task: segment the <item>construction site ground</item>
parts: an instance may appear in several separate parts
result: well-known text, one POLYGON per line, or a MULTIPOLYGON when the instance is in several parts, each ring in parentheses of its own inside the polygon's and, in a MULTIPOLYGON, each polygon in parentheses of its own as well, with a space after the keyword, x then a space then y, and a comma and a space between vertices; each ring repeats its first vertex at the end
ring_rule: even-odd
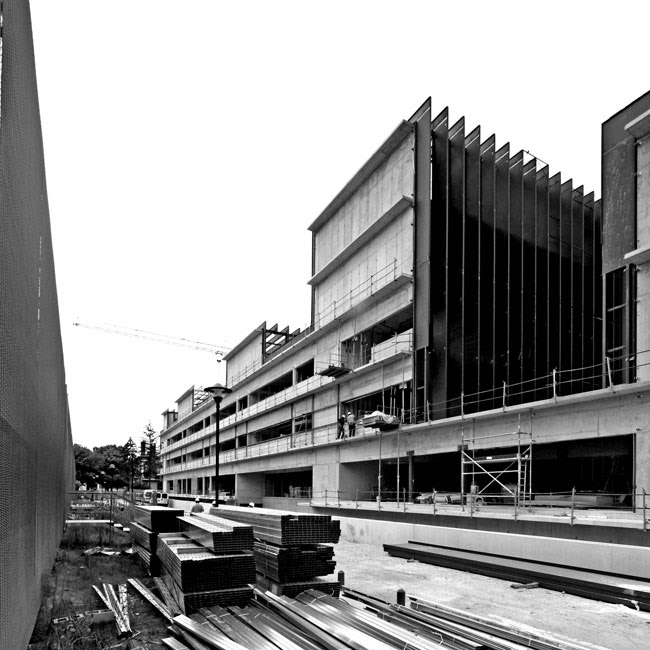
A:
MULTIPOLYGON (((518 627, 528 627, 593 648, 605 648, 609 650, 648 650, 650 646, 650 613, 636 611, 621 605, 609 604, 538 588, 528 589, 513 589, 510 582, 464 572, 391 557, 378 546, 341 541, 335 547, 336 570, 345 572, 345 586, 393 603, 398 589, 403 588, 408 595, 503 622, 509 621, 518 627)), ((91 586, 103 583, 119 584, 133 577, 139 578, 152 589, 156 585, 131 553, 129 536, 115 530, 110 547, 127 553, 109 555, 83 553, 99 544, 106 546, 109 539, 106 531, 91 526, 67 529, 51 574, 30 646, 31 650, 126 648, 126 639, 119 639, 114 623, 89 625, 87 618, 74 618, 77 614, 102 607, 91 586)), ((138 594, 129 587, 129 605, 134 638, 145 648, 163 648, 160 639, 168 635, 166 621, 138 594)))

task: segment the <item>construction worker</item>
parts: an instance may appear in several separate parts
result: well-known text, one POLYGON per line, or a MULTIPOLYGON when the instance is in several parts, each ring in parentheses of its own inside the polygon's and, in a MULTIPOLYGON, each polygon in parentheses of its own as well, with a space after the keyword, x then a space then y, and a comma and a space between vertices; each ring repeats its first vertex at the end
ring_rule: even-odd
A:
POLYGON ((356 421, 355 416, 350 412, 348 412, 347 417, 348 428, 349 436, 352 437, 355 435, 356 421))
POLYGON ((342 413, 337 420, 338 430, 337 438, 341 440, 344 436, 344 428, 346 420, 345 416, 342 413))
POLYGON ((191 512, 191 514, 200 513, 204 512, 204 508, 200 501, 201 500, 197 497, 196 496, 195 503, 192 507, 191 512))

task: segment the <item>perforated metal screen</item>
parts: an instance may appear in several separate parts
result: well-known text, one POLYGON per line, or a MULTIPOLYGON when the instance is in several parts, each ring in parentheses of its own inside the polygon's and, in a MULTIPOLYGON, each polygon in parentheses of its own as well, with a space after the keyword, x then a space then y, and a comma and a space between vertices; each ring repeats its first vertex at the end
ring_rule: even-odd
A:
POLYGON ((0 115, 0 649, 17 650, 27 646, 40 604, 42 583, 52 567, 63 529, 66 493, 74 486, 74 467, 46 187, 29 4, 28 0, 4 0, 0 5, 2 32, 0 115))

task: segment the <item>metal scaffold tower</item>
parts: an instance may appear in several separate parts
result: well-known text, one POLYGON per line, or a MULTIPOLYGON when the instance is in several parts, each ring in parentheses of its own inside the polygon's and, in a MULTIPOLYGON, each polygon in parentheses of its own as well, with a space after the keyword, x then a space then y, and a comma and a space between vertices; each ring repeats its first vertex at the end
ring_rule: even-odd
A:
POLYGON ((461 433, 460 458, 461 462, 461 504, 480 505, 486 503, 513 503, 516 508, 532 504, 532 459, 533 443, 532 432, 521 431, 521 419, 519 419, 517 430, 513 432, 476 437, 473 429, 471 435, 467 435, 463 426, 461 433), (498 446, 505 448, 505 454, 487 454, 488 451, 498 446), (513 440, 513 444, 504 444, 505 437, 513 440), (469 492, 466 490, 469 478, 469 492))

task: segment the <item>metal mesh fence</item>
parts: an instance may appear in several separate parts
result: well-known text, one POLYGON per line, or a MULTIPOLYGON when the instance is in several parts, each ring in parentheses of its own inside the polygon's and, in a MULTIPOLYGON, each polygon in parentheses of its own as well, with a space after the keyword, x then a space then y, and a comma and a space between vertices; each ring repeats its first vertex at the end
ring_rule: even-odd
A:
POLYGON ((1 24, 0 161, 0 650, 26 648, 40 606, 43 580, 50 572, 63 530, 66 494, 74 485, 74 467, 46 187, 29 4, 28 0, 4 0, 0 5, 1 24))

